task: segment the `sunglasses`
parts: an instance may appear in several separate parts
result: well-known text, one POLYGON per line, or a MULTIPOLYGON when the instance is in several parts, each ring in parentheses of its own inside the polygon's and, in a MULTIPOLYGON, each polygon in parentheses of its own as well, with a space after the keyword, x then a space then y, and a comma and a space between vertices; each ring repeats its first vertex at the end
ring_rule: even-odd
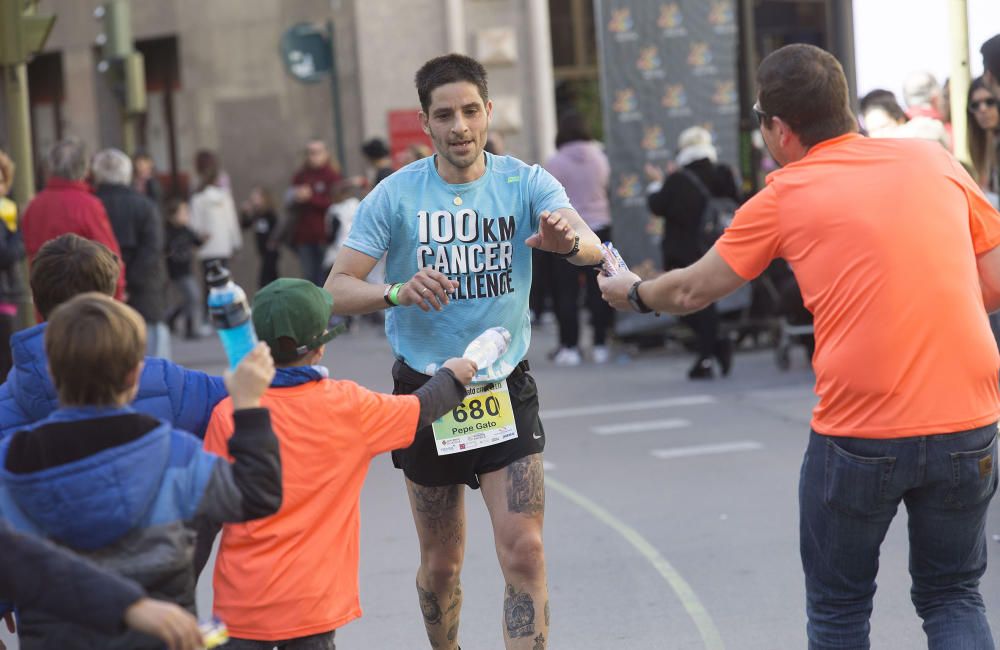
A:
POLYGON ((767 113, 766 113, 760 108, 758 103, 756 103, 752 106, 752 110, 758 121, 759 126, 763 126, 764 121, 770 117, 767 113))
POLYGON ((969 112, 976 112, 984 108, 993 108, 997 106, 997 100, 994 98, 988 98, 980 100, 974 101, 969 104, 969 112))

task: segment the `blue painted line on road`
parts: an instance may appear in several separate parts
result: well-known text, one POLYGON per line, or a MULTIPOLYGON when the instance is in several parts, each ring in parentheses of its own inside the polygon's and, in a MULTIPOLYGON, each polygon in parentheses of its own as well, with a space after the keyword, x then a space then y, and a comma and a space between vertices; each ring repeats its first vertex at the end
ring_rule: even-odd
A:
POLYGON ((724 650, 724 645, 720 634, 706 609, 690 585, 679 573, 660 553, 657 549, 636 530, 613 515, 601 506, 554 478, 545 476, 546 485, 583 509, 595 518, 611 528, 619 534, 649 562, 664 579, 678 598, 686 612, 696 625, 706 650, 724 650))

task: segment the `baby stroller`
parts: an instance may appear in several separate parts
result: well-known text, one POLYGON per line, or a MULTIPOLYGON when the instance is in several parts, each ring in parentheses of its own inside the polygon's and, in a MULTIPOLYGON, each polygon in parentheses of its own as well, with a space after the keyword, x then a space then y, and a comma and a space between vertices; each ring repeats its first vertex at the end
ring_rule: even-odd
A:
POLYGON ((815 341, 812 314, 805 308, 801 294, 794 276, 789 269, 778 285, 780 313, 778 334, 775 355, 776 365, 782 370, 788 370, 791 365, 791 350, 794 345, 803 345, 810 365, 815 349, 815 341))

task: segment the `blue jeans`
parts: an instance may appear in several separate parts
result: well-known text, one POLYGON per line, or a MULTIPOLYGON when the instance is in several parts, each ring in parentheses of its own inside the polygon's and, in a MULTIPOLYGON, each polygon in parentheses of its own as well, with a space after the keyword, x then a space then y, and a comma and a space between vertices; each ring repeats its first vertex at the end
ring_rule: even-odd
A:
POLYGON ((922 621, 930 650, 991 650, 995 648, 978 585, 987 565, 985 522, 988 505, 998 486, 996 424, 964 432, 885 440, 825 436, 812 431, 800 474, 800 551, 806 581, 809 650, 869 649, 870 622, 880 546, 901 501, 906 504, 909 520, 911 599, 922 621))

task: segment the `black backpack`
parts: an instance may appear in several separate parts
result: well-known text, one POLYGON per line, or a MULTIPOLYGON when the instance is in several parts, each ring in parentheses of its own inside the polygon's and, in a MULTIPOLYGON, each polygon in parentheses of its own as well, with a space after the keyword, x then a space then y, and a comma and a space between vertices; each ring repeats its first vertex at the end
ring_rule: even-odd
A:
POLYGON ((709 250, 732 222, 735 212, 740 205, 732 197, 721 197, 713 196, 698 175, 686 168, 681 168, 682 173, 698 190, 705 200, 705 206, 700 217, 700 226, 699 230, 702 249, 703 254, 709 250))

